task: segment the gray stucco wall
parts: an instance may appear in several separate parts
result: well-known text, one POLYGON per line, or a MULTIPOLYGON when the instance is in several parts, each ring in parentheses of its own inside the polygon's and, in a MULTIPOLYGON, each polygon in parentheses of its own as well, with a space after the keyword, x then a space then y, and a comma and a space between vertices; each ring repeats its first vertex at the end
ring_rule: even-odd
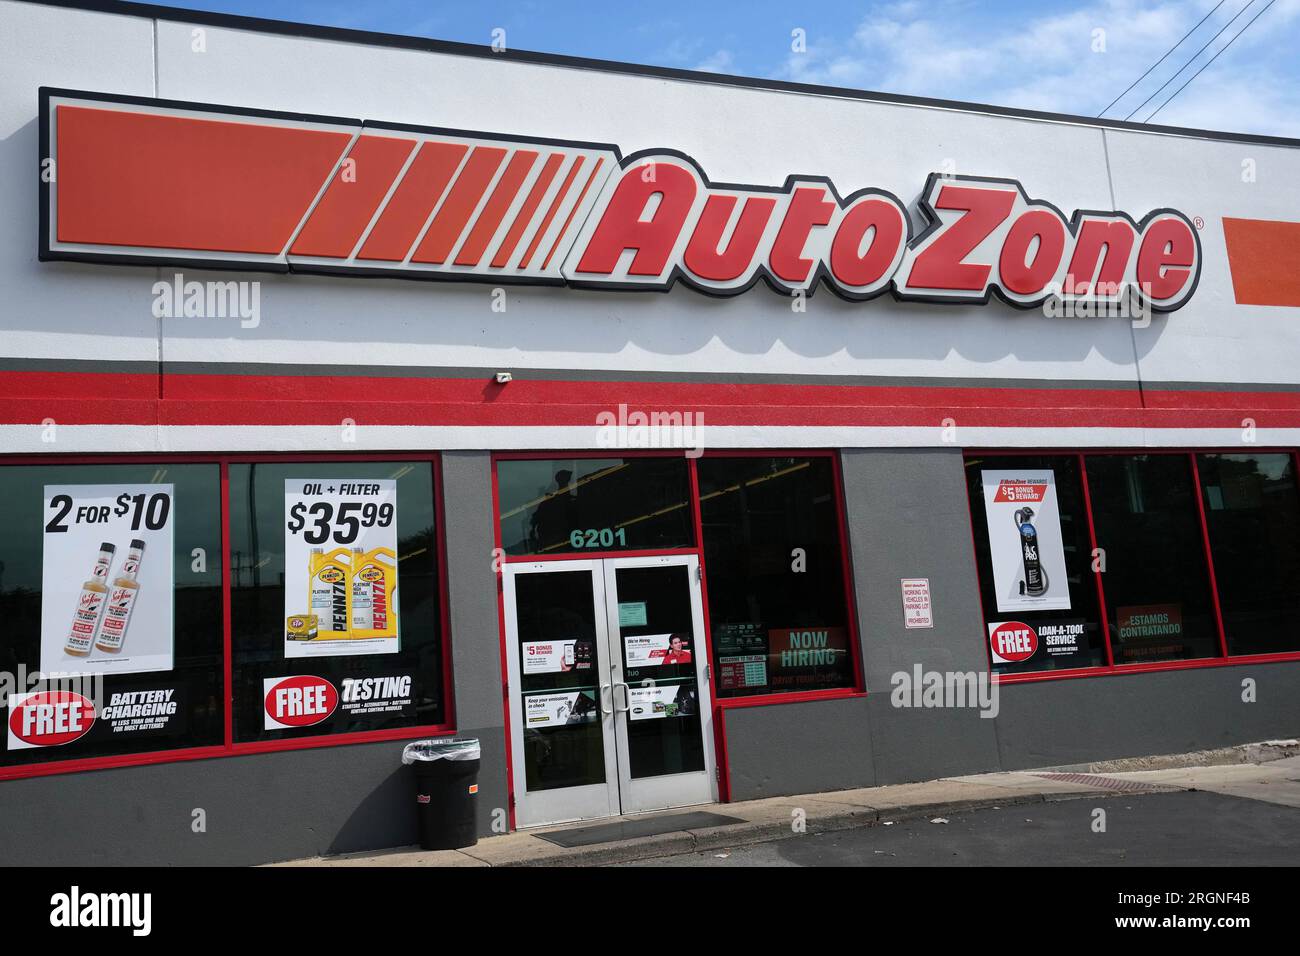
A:
MULTIPOLYGON (((0 865, 189 864, 246 864, 409 844, 417 841, 413 786, 399 760, 404 740, 115 769, 0 782, 0 865), (195 833, 191 826, 196 808, 205 811, 207 832, 195 833)), ((461 734, 480 738, 483 749, 477 812, 480 835, 490 834, 494 809, 506 808, 505 754, 495 582, 491 567, 492 529, 489 456, 485 453, 450 453, 443 455, 444 496, 456 722, 461 734)))
MULTIPOLYGON (((402 740, 107 770, 3 782, 0 786, 0 865, 241 865, 413 843, 416 839, 413 786, 400 763, 402 740), (207 832, 193 832, 194 810, 204 810, 207 832)), ((496 729, 476 732, 485 743, 484 766, 504 764, 504 745, 496 729)))
POLYGON ((1178 753, 1300 734, 1300 662, 1217 667, 1021 684, 1004 689, 997 724, 1001 765, 1006 770, 1162 753, 1178 753), (1243 702, 1243 680, 1253 680, 1256 702, 1243 702))
POLYGON ((988 672, 961 450, 847 450, 841 455, 867 698, 741 708, 727 712, 726 724, 733 799, 906 782, 959 774, 1040 767, 1148 754, 1182 752, 1300 734, 1300 663, 1245 665, 1023 683, 1000 688, 998 717, 982 719, 974 708, 898 708, 891 703, 892 674, 914 670, 988 672), (926 576, 932 586, 934 629, 904 629, 899 579, 926 576), (1256 682, 1256 703, 1242 702, 1242 680, 1256 682))
POLYGON ((732 800, 742 800, 797 793, 874 786, 876 782, 867 698, 856 698, 737 708, 725 711, 728 766, 732 800))
POLYGON ((491 459, 487 452, 444 452, 442 456, 446 550, 453 660, 455 720, 458 728, 479 728, 485 745, 479 778, 478 821, 480 835, 490 834, 494 810, 506 811, 508 800, 501 661, 497 598, 497 574, 493 571, 494 521, 491 487, 491 459), (490 754, 486 748, 489 736, 495 753, 490 754))

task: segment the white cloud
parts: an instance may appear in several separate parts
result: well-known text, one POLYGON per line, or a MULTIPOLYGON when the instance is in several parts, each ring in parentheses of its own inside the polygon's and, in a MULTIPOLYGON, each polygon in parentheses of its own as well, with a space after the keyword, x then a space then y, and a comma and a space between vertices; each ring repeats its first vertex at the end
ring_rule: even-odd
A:
MULTIPOLYGON (((911 1, 873 6, 846 38, 809 30, 808 52, 789 54, 774 76, 799 81, 1094 116, 1211 10, 1215 1, 1086 0, 1066 9, 1018 20, 1015 10, 950 0, 925 3, 911 1)), ((1152 121, 1157 123, 1289 135, 1300 130, 1300 64, 1292 51, 1300 44, 1300 0, 1277 0, 1253 26, 1152 121)), ((1229 2, 1107 115, 1123 117, 1172 75, 1242 6, 1229 2)), ((1142 120, 1180 86, 1266 4, 1258 0, 1206 52, 1133 117, 1142 120)))
POLYGON ((734 57, 730 50, 720 49, 695 65, 694 69, 700 71, 725 73, 734 72, 734 57))

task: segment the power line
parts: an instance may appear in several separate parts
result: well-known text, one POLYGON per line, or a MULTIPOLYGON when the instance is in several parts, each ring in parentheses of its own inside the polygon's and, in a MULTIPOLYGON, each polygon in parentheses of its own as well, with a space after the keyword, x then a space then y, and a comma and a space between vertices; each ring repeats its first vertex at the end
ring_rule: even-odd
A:
POLYGON ((1218 4, 1162 56, 1137 79, 1096 116, 1100 118, 1125 96, 1167 58, 1221 7, 1226 0, 1219 0, 1218 4))
POLYGON ((1200 49, 1177 71, 1131 112, 1124 119, 1128 120, 1162 91, 1184 70, 1189 66, 1221 35, 1256 1, 1249 0, 1246 4, 1200 49))
POLYGON ((1267 4, 1204 65, 1155 110, 1147 116, 1144 122, 1148 122, 1166 106, 1202 72, 1207 68, 1224 52, 1261 16, 1277 1, 1270 0, 1267 4))

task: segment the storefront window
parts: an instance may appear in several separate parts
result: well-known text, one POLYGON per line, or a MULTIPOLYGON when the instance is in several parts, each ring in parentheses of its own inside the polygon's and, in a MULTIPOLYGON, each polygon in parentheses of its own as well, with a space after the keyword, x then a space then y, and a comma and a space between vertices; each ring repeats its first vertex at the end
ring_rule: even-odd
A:
POLYGON ((716 670, 714 685, 719 698, 849 687, 855 682, 843 573, 845 556, 836 507, 836 488, 831 457, 705 457, 697 462, 711 633, 716 670))
POLYGON ((1220 650, 1189 456, 1161 454, 1157 455, 1089 455, 1086 464, 1097 542, 1104 553, 1104 586, 1109 616, 1109 632, 1114 663, 1125 664, 1219 656, 1220 650))
POLYGON ((1092 549, 1077 456, 1024 456, 974 457, 965 462, 986 633, 992 668, 1000 674, 1103 666, 1107 663, 1092 561, 1092 549))
POLYGON ((1268 454, 1202 454, 1197 459, 1207 525, 1228 649, 1234 655, 1300 651, 1300 512, 1293 457, 1285 453, 1268 454))
POLYGON ((234 738, 236 743, 438 724, 444 721, 440 592, 433 468, 429 461, 391 461, 230 464, 234 738))
POLYGON ((219 466, 215 464, 138 464, 6 466, 0 469, 0 615, 6 626, 0 644, 0 670, 9 678, 4 716, 8 743, 0 752, 0 766, 170 750, 223 744, 222 573, 219 466))
POLYGON ((667 457, 585 458, 502 460, 497 463, 501 538, 506 554, 535 555, 689 548, 694 546, 687 461, 683 455, 667 457))

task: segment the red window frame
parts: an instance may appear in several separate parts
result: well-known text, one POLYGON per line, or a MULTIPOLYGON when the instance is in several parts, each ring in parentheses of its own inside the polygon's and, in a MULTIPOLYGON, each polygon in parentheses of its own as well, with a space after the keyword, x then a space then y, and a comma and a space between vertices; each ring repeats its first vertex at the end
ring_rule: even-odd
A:
POLYGON ((31 465, 202 464, 220 467, 220 512, 223 568, 222 585, 223 633, 224 743, 217 745, 96 757, 78 757, 30 765, 19 765, 0 768, 0 781, 112 768, 137 766, 407 739, 415 737, 452 735, 456 733, 446 559, 445 520, 441 459, 437 453, 392 451, 387 453, 197 454, 49 454, 0 456, 0 467, 31 465), (394 460, 430 462, 433 479, 440 613, 442 687, 446 719, 440 724, 278 740, 238 743, 233 740, 232 653, 231 609, 229 468, 230 464, 291 462, 313 463, 386 461, 394 460))
MULTIPOLYGON (((708 597, 708 572, 703 552, 703 537, 697 465, 698 457, 719 458, 819 457, 831 459, 834 500, 839 531, 840 555, 854 681, 851 687, 774 693, 734 698, 711 696, 714 714, 715 757, 719 779, 719 797, 724 802, 730 801, 730 780, 725 731, 725 712, 732 709, 815 701, 865 697, 864 676, 843 485, 841 457, 838 449, 707 449, 699 456, 685 456, 681 450, 563 450, 496 452, 491 453, 491 479, 493 540, 500 563, 576 560, 665 555, 696 555, 699 560, 705 648, 711 668, 714 663, 708 597), (689 480, 690 506, 695 546, 690 548, 614 551, 589 550, 559 555, 505 555, 501 537, 498 462, 513 460, 592 459, 613 457, 686 457, 689 480)), ((498 569, 497 578, 498 619, 502 675, 508 667, 502 579, 498 569)), ((503 676, 503 707, 507 754, 511 753, 509 687, 503 676)), ((507 760, 507 790, 513 794, 513 769, 507 760)), ((510 810, 512 828, 514 823, 513 801, 510 810)))
MULTIPOLYGON (((1197 456, 1204 454, 1288 454, 1291 458, 1300 488, 1300 451, 1291 448, 1261 447, 1248 449, 1200 448, 1101 448, 1081 450, 1042 448, 965 449, 963 455, 963 465, 972 458, 1018 457, 1023 456, 1076 457, 1080 475, 1090 544, 1094 552, 1098 546, 1086 462, 1087 456, 1184 455, 1190 465, 1219 645, 1219 656, 1187 660, 1115 664, 1109 628, 1109 606, 1105 595, 1104 573, 1094 568, 1093 575, 1097 593, 1107 664, 1102 666, 997 675, 1002 684, 1230 666, 1300 660, 1300 651, 1245 655, 1229 655, 1201 485, 1197 456)), ((994 673, 986 627, 988 618, 983 595, 983 578, 975 544, 977 535, 985 530, 976 527, 968 490, 967 503, 972 535, 971 545, 980 585, 982 642, 990 673, 994 673)))

